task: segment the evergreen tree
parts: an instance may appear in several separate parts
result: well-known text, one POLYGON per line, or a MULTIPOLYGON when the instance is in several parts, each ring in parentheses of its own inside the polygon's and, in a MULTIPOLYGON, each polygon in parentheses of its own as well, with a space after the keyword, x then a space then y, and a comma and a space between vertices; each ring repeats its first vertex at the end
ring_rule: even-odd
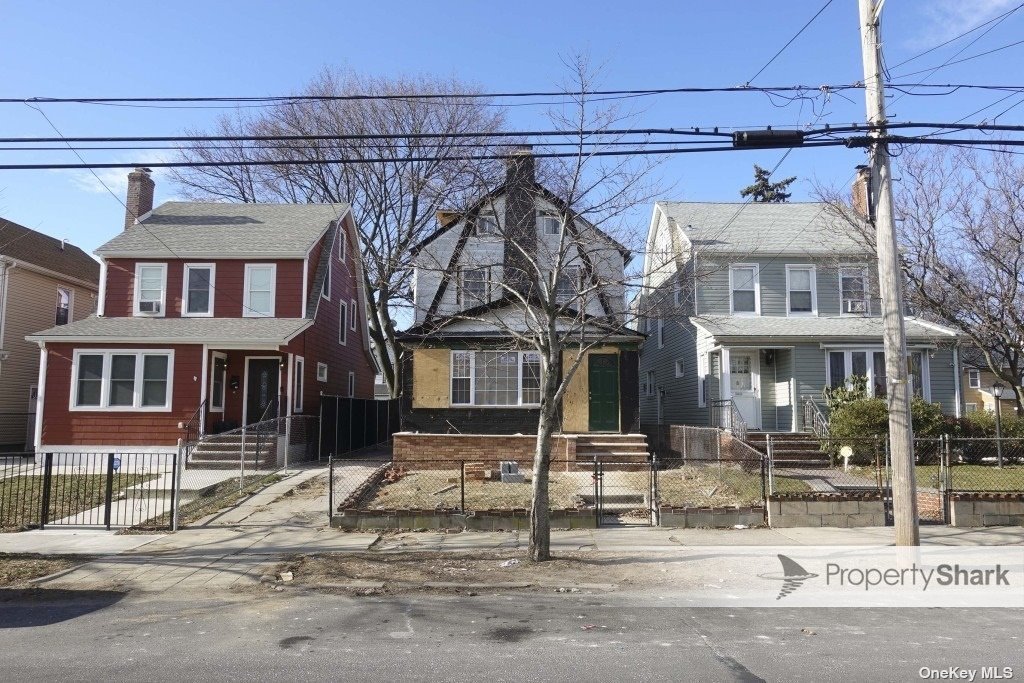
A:
POLYGON ((775 183, 770 182, 770 171, 755 164, 754 168, 755 182, 740 191, 741 197, 752 196, 754 202, 771 203, 787 202, 792 194, 785 191, 796 179, 796 177, 790 177, 775 183))

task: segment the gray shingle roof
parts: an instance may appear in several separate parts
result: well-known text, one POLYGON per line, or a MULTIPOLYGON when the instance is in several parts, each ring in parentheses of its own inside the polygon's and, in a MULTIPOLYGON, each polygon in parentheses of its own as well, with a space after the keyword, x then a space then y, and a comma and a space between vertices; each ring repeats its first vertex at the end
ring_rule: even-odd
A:
MULTIPOLYGON (((694 323, 718 339, 769 338, 792 340, 796 338, 806 338, 811 341, 876 338, 881 341, 884 323, 880 317, 802 317, 742 316, 700 316, 693 319, 694 323)), ((908 341, 954 340, 956 334, 953 330, 932 324, 925 324, 914 318, 906 318, 906 329, 908 341)))
POLYGON ((98 248, 95 253, 106 257, 119 256, 212 258, 219 257, 301 257, 319 238, 331 222, 340 218, 348 209, 348 204, 285 204, 166 202, 155 209, 138 224, 132 226, 98 248))
POLYGON ((98 262, 81 249, 68 243, 62 244, 61 240, 4 219, 0 219, 0 255, 15 259, 77 279, 93 283, 98 287, 100 266, 98 262))
POLYGON ((94 315, 84 319, 61 326, 51 328, 27 337, 28 341, 127 341, 139 343, 224 343, 283 344, 314 322, 304 318, 159 318, 137 317, 101 318, 94 315))
POLYGON ((831 254, 864 253, 869 251, 855 235, 851 226, 828 212, 824 203, 717 203, 660 201, 656 205, 667 217, 673 220, 697 248, 704 252, 741 252, 749 254, 831 254))

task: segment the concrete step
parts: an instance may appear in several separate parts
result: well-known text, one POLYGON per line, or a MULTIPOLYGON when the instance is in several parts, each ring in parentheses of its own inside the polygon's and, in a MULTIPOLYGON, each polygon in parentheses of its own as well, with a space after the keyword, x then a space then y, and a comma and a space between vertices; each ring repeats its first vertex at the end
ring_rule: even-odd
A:
POLYGON ((831 467, 831 462, 828 460, 809 460, 775 459, 774 463, 775 469, 784 468, 807 469, 826 469, 831 467))

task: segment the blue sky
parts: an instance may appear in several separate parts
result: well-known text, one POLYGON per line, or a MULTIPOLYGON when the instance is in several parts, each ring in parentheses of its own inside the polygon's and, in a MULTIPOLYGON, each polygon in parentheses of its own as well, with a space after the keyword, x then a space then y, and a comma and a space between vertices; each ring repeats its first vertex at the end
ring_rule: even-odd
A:
MULTIPOLYGON (((549 89, 566 77, 560 56, 582 50, 604 66, 602 84, 609 89, 745 84, 825 0, 788 0, 775 6, 736 0, 693 2, 504 2, 208 2, 17 2, 1 1, 0 62, 6 65, 0 87, 2 97, 67 96, 277 95, 295 92, 324 65, 377 75, 426 73, 453 75, 491 91, 549 89)), ((67 239, 90 251, 122 229, 123 208, 90 173, 74 171, 0 171, 0 217, 67 239)), ((849 83, 862 78, 856 0, 835 0, 809 29, 755 81, 754 85, 849 83)), ((655 127, 801 125, 815 120, 808 106, 775 107, 762 94, 670 95, 637 100, 638 125, 655 127)), ((1014 7, 1017 0, 888 0, 883 30, 887 63, 892 65, 1014 7)), ((49 104, 42 107, 63 135, 156 135, 209 126, 218 109, 161 109, 49 104)), ((752 163, 773 167, 782 151, 676 156, 659 168, 661 182, 674 187, 667 200, 738 200, 738 189, 750 182, 752 163)), ((793 151, 777 174, 797 176, 793 199, 810 199, 814 181, 844 185, 864 157, 862 151, 834 148, 793 151)), ((893 120, 955 120, 1002 97, 998 92, 963 92, 945 97, 903 97, 889 109, 893 120)), ((926 82, 1018 83, 1024 45, 941 70, 926 82)), ((20 103, 0 105, 0 128, 5 136, 51 136, 54 132, 39 113, 20 103)), ((1024 31, 1024 10, 1012 15, 965 52, 966 56, 1016 41, 1024 31)), ((852 102, 834 97, 821 121, 841 124, 865 120, 862 93, 852 92, 852 102)), ((8 163, 76 162, 70 152, 7 152, 0 157, 8 163)), ((515 128, 548 127, 542 107, 512 107, 508 117, 515 128)), ((941 64, 968 41, 959 41, 896 70, 896 74, 941 64)), ((87 161, 155 161, 154 152, 92 152, 87 161)), ((126 170, 97 172, 115 194, 123 198, 126 170)), ((177 189, 158 174, 157 202, 174 197, 177 189)), ((1016 96, 972 118, 991 116, 1022 99, 1016 96)), ((644 232, 651 207, 637 210, 636 232, 644 232)), ((1023 105, 999 121, 1019 124, 1024 117, 1023 105)))

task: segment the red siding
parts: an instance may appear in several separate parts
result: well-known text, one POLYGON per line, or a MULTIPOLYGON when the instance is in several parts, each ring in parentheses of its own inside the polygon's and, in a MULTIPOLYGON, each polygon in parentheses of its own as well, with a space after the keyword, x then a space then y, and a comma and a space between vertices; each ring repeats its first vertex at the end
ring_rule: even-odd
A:
POLYGON ((71 369, 74 349, 98 349, 141 348, 132 344, 80 344, 52 343, 47 345, 48 357, 42 437, 42 445, 107 445, 112 446, 145 445, 174 446, 181 434, 177 423, 189 421, 199 405, 200 383, 193 380, 201 375, 202 347, 194 345, 152 346, 153 350, 174 349, 172 410, 168 412, 140 412, 70 411, 71 369))
MULTIPOLYGON (((303 317, 304 313, 301 309, 302 299, 303 264, 302 259, 276 260, 215 260, 214 311, 215 317, 242 317, 245 264, 250 263, 277 263, 275 309, 275 317, 294 318, 303 317)), ((203 262, 195 259, 108 259, 105 313, 105 317, 129 317, 133 315, 134 282, 136 263, 167 263, 167 290, 166 317, 181 317, 184 264, 203 262)))

